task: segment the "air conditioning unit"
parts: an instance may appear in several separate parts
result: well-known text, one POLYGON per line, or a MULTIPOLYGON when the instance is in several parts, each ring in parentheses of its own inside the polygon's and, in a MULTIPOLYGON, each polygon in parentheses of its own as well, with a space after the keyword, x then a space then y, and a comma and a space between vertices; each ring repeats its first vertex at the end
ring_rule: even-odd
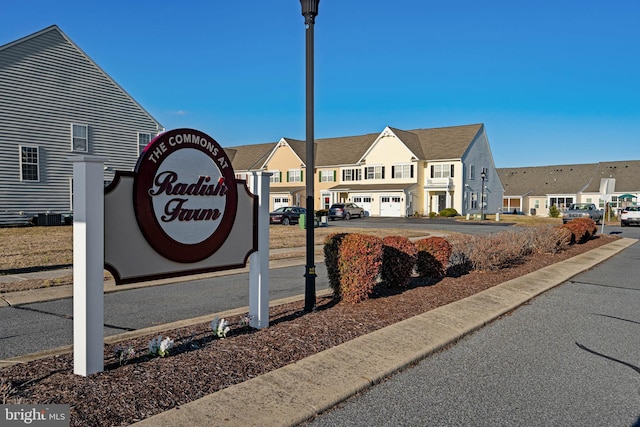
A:
POLYGON ((62 225, 62 215, 60 214, 43 213, 39 213, 37 219, 37 226, 55 226, 62 225))

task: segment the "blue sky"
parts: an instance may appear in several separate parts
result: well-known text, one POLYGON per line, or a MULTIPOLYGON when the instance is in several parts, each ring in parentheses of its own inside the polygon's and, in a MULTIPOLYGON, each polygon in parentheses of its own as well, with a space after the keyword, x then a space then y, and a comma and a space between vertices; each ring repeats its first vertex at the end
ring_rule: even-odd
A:
MULTIPOLYGON (((315 28, 315 138, 346 136, 380 132, 387 125, 407 130, 484 122, 497 168, 640 159, 640 0, 438 1, 412 0, 321 0, 315 28)), ((0 16, 0 46, 55 24, 168 129, 190 127, 204 131, 225 147, 277 141, 283 136, 305 140, 305 29, 299 0, 124 1, 4 0, 0 16)))

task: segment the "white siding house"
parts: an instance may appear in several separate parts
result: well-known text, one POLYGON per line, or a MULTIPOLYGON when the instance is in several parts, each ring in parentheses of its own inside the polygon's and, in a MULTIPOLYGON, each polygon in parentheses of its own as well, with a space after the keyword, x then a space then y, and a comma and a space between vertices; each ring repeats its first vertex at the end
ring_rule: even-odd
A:
POLYGON ((71 211, 72 177, 72 164, 66 159, 73 154, 99 155, 108 159, 105 165, 105 180, 111 180, 115 170, 133 170, 142 147, 164 129, 158 122, 96 64, 55 25, 0 47, 0 225, 25 223, 33 216, 44 213, 66 213, 71 211))

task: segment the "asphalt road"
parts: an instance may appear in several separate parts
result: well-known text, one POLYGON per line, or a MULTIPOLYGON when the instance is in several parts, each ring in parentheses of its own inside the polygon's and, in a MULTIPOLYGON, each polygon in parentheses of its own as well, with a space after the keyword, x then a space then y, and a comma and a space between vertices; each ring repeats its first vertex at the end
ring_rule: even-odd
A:
MULTIPOLYGON (((249 302, 249 279, 247 273, 243 273, 174 284, 141 288, 105 294, 105 305, 104 312, 105 322, 104 335, 108 336, 128 331, 248 306, 249 302)), ((52 301, 0 308, 0 360, 66 345, 73 345, 73 303, 72 298, 52 301)), ((269 296, 270 300, 304 294, 304 266, 270 269, 270 283, 269 296)), ((316 291, 320 291, 328 288, 328 281, 324 264, 317 261, 316 291)))
MULTIPOLYGON (((640 426, 640 269, 640 243, 636 243, 622 253, 550 291, 464 339, 450 348, 427 358, 414 367, 396 375, 311 422, 310 426, 521 426, 640 426)), ((640 238, 640 228, 605 227, 605 233, 621 233, 624 237, 640 238)))

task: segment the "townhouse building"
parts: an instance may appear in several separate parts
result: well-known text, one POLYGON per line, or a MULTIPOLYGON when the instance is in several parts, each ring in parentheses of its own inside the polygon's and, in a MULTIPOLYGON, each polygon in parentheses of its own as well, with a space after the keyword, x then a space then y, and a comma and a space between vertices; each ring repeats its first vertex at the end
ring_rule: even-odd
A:
POLYGON ((554 205, 563 212, 572 203, 594 203, 603 209, 607 203, 614 213, 619 209, 630 204, 636 204, 640 199, 640 161, 636 160, 532 167, 498 168, 497 172, 504 186, 503 211, 545 216, 549 216, 549 208, 554 205), (608 182, 609 194, 605 194, 604 183, 608 182))
POLYGON ((401 216, 424 215, 447 208, 455 208, 460 214, 493 213, 501 208, 503 188, 495 167, 484 125, 475 124, 429 129, 405 130, 388 127, 377 133, 345 137, 318 139, 315 144, 315 169, 309 172, 305 166, 306 146, 305 141, 283 138, 276 143, 233 147, 226 150, 239 177, 249 179, 252 171, 271 172, 271 192, 270 209, 288 205, 302 206, 305 202, 307 179, 314 179, 314 209, 327 209, 332 203, 353 202, 363 207, 369 216, 401 216))

